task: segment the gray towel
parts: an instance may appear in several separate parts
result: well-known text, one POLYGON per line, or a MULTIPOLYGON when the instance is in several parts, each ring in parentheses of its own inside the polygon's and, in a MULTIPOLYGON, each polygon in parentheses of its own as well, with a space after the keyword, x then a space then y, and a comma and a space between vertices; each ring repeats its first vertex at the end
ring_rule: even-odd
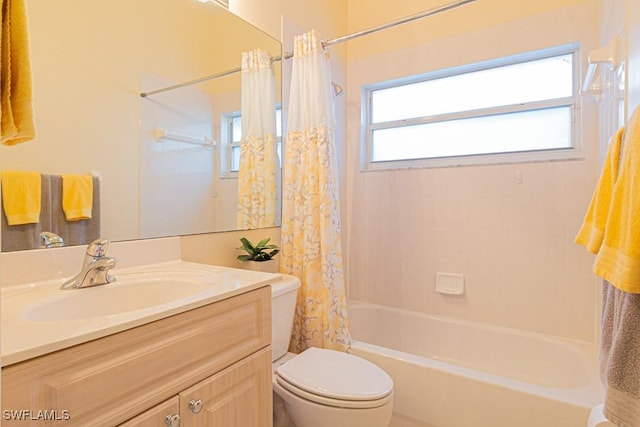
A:
POLYGON ((604 280, 603 287, 602 337, 600 356, 600 373, 602 381, 606 389, 604 413, 609 420, 619 427, 640 427, 640 294, 632 294, 621 291, 604 280))

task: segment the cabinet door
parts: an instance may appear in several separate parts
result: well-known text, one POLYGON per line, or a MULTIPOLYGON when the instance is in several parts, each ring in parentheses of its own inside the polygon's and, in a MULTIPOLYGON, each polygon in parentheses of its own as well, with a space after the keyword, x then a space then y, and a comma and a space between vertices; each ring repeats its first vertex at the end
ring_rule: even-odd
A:
POLYGON ((182 419, 182 426, 214 427, 267 427, 272 426, 272 387, 271 348, 267 347, 191 387, 180 394, 180 411, 182 419))
POLYGON ((178 396, 176 396, 162 403, 161 403, 128 421, 120 425, 119 427, 177 427, 180 425, 179 406, 179 400, 178 396))

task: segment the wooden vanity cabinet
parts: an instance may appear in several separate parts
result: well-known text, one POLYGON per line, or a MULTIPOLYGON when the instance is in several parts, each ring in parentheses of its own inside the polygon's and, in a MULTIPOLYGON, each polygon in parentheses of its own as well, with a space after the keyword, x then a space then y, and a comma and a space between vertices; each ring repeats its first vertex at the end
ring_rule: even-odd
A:
POLYGON ((266 286, 240 295, 82 344, 2 368, 2 396, 3 426, 114 426, 141 427, 150 426, 167 427, 166 415, 179 414, 179 426, 269 427, 272 423, 271 359, 271 290, 266 286), (49 415, 67 414, 66 419, 33 419, 43 412, 49 415), (22 419, 7 419, 7 411, 24 411, 22 419), (202 402, 196 411, 193 407, 198 399, 202 402))

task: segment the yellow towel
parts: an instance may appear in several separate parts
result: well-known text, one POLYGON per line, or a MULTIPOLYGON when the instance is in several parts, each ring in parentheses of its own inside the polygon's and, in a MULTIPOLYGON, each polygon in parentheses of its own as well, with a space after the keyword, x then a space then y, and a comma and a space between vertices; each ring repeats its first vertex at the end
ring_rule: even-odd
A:
POLYGON ((2 0, 0 16, 2 22, 0 33, 0 138, 3 144, 12 145, 31 140, 35 137, 35 131, 33 119, 31 78, 31 72, 26 12, 24 0, 2 0))
POLYGON ((597 254, 602 244, 604 237, 614 187, 618 177, 618 166, 624 131, 624 128, 620 128, 612 138, 609 143, 604 165, 582 225, 581 229, 575 239, 575 242, 586 247, 589 252, 597 254))
POLYGON ((37 172, 19 171, 3 171, 1 175, 2 183, 2 198, 5 214, 9 225, 17 225, 33 223, 38 223, 40 214, 41 204, 41 174, 37 172))
POLYGON ((86 219, 91 219, 92 213, 93 189, 93 177, 89 175, 66 175, 62 174, 62 203, 65 216, 68 221, 74 221, 86 219))
MULTIPOLYGON (((617 288, 625 292, 640 293, 640 139, 640 109, 636 109, 626 125, 622 142, 622 154, 618 171, 618 177, 613 186, 608 209, 603 207, 603 211, 608 210, 604 233, 593 267, 594 273, 603 278, 617 288)), ((595 212, 600 209, 596 205, 595 212)))

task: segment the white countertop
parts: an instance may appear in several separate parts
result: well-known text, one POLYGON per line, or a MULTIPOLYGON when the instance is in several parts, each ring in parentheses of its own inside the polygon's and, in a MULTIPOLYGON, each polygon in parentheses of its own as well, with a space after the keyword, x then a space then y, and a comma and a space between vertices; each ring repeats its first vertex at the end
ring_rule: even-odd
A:
MULTIPOLYGON (((126 269, 114 269, 112 273, 117 279, 120 275, 122 282, 87 288, 71 290, 59 290, 64 278, 53 280, 6 287, 1 290, 1 364, 5 366, 115 333, 244 293, 281 279, 281 275, 179 261, 172 261, 126 269), (182 297, 176 290, 180 283, 170 290, 177 295, 150 306, 137 309, 128 308, 123 312, 105 315, 101 306, 101 295, 114 290, 105 289, 110 286, 135 286, 126 284, 126 278, 134 273, 161 273, 176 276, 183 272, 189 277, 202 276, 206 284, 182 297), (55 320, 46 320, 30 314, 36 309, 50 302, 56 303, 66 298, 80 296, 79 292, 83 293, 79 300, 91 304, 95 295, 96 315, 92 315, 92 307, 86 307, 82 316, 66 316, 64 312, 53 312, 55 320)), ((135 304, 130 298, 128 304, 135 304)))

